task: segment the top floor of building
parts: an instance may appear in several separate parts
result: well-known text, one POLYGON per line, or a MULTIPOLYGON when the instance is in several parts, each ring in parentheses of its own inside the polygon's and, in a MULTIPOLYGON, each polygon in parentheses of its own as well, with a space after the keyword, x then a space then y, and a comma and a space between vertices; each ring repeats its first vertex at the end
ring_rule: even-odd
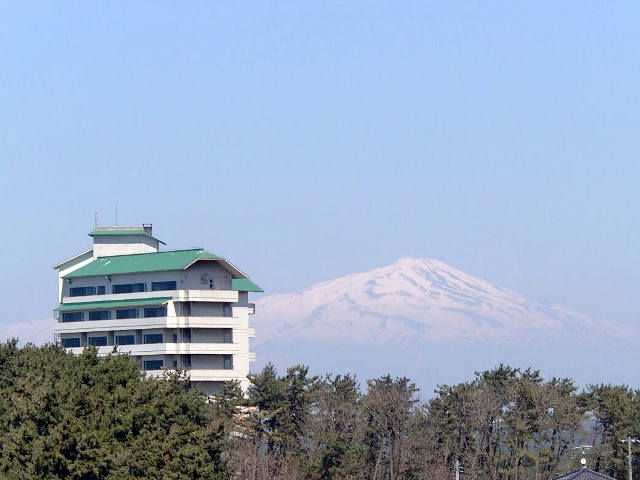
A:
POLYGON ((153 236, 151 224, 140 227, 111 227, 95 228, 89 234, 93 240, 93 247, 53 266, 59 273, 59 298, 61 304, 67 300, 74 301, 73 297, 91 297, 95 296, 116 297, 146 292, 176 290, 222 290, 244 292, 262 292, 261 288, 252 282, 247 275, 226 259, 200 248, 192 249, 160 251, 160 244, 165 244, 153 236))

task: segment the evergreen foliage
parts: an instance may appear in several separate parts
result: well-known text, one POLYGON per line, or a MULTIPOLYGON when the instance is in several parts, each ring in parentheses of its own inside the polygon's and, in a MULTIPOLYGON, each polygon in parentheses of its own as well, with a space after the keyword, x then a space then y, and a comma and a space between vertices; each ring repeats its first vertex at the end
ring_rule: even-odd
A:
MULTIPOLYGON (((325 480, 442 480, 454 478, 453 466, 458 459, 468 477, 484 480, 548 480, 579 467, 580 445, 593 445, 588 455, 589 467, 618 479, 627 478, 627 446, 620 441, 640 432, 639 392, 626 386, 591 385, 581 394, 571 379, 543 379, 538 371, 501 365, 489 371, 477 372, 473 381, 438 387, 433 398, 423 404, 417 388, 408 378, 393 378, 388 375, 366 381, 365 392, 354 375, 311 376, 307 366, 294 366, 280 376, 272 364, 250 377, 253 386, 243 394, 237 381, 224 384, 219 395, 209 401, 200 392, 189 389, 187 371, 166 371, 164 380, 146 378, 128 356, 115 353, 100 358, 94 347, 75 357, 55 345, 17 347, 15 339, 0 345, 0 478, 25 479, 176 479, 325 480)), ((634 475, 639 475, 638 463, 634 462, 634 475)))
POLYGON ((227 478, 227 470, 220 456, 224 448, 223 431, 214 420, 211 410, 196 392, 188 392, 185 377, 176 373, 163 381, 144 378, 137 365, 126 355, 112 354, 99 359, 95 349, 87 349, 82 355, 73 356, 54 344, 38 348, 31 345, 18 349, 14 339, 0 346, 0 476, 4 478, 89 479, 159 478, 176 479, 203 478, 219 479, 227 478))

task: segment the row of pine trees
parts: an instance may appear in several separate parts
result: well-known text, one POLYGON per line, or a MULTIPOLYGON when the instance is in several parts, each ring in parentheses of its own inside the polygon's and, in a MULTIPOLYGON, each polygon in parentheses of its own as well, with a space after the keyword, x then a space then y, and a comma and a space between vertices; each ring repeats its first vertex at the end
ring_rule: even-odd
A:
MULTIPOLYGON (((253 386, 244 396, 236 383, 226 384, 221 394, 212 399, 188 388, 188 372, 167 372, 163 381, 146 378, 128 356, 115 353, 101 358, 93 348, 76 357, 56 345, 18 347, 15 339, 0 345, 0 478, 25 479, 227 479, 270 480, 317 479, 372 480, 421 479, 440 480, 456 478, 453 467, 458 460, 463 470, 462 478, 493 480, 548 480, 578 468, 584 451, 590 468, 620 480, 627 478, 627 445, 621 441, 640 432, 640 393, 624 385, 590 385, 581 392, 571 379, 543 379, 538 371, 501 365, 490 371, 477 372, 473 380, 460 384, 440 386, 426 401, 410 379, 385 376, 362 383, 352 374, 313 376, 305 366, 291 367, 281 376, 271 364, 250 377, 253 386)), ((634 462, 634 475, 640 475, 640 467, 634 462)))

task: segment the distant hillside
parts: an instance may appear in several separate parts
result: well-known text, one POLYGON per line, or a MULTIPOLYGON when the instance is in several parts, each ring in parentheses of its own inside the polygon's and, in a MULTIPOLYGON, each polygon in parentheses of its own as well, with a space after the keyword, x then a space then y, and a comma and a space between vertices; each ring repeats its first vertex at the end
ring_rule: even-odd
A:
POLYGON ((9 338, 19 338, 19 345, 24 345, 28 343, 32 343, 36 345, 42 345, 53 342, 53 331, 55 320, 51 318, 47 319, 25 322, 0 325, 0 341, 4 342, 9 338))

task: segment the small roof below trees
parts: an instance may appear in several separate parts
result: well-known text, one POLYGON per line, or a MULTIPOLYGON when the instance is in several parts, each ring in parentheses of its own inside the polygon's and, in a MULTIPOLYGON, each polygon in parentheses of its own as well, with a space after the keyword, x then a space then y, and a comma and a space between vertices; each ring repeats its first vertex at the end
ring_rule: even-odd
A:
POLYGON ((565 475, 558 477, 556 477, 552 480, 616 480, 611 477, 591 470, 587 468, 582 468, 580 469, 565 475))

